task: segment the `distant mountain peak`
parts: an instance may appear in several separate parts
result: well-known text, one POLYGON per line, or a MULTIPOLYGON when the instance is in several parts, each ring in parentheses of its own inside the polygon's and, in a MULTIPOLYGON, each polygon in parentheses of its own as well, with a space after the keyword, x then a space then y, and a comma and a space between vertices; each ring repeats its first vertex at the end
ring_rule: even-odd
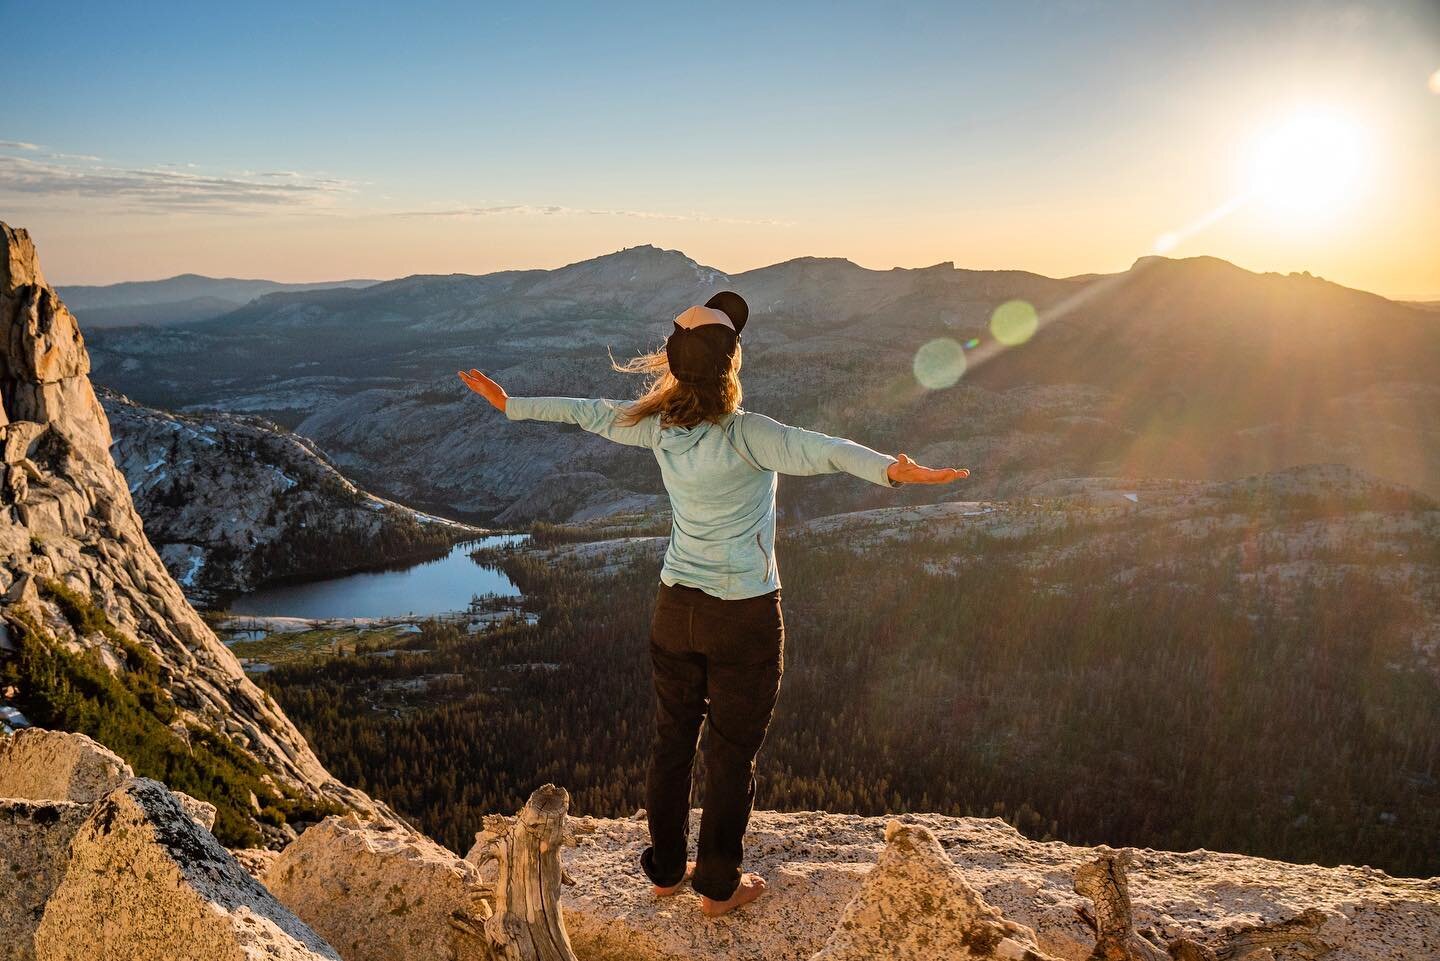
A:
POLYGON ((863 267, 846 258, 836 257, 802 256, 767 266, 756 268, 749 273, 784 273, 809 269, 827 269, 854 272, 869 272, 868 268, 863 267))
POLYGON ((644 244, 625 248, 595 257, 581 263, 598 262, 616 260, 632 260, 649 261, 677 259, 690 263, 697 263, 692 258, 678 250, 663 248, 650 244, 644 244))
POLYGON ((1228 261, 1209 255, 1201 255, 1179 258, 1174 258, 1156 254, 1138 257, 1129 269, 1134 270, 1143 266, 1148 267, 1164 264, 1175 265, 1201 265, 1213 267, 1221 267, 1239 271, 1249 272, 1228 261))
POLYGON ((646 244, 626 248, 583 261, 570 264, 551 272, 551 279, 564 283, 569 278, 583 278, 586 283, 600 282, 613 284, 617 289, 638 285, 647 286, 691 280, 701 285, 711 285, 729 281, 729 275, 715 268, 701 264, 681 251, 646 244))
POLYGON ((1203 284, 1230 282, 1273 284, 1286 283, 1291 285, 1288 289, 1298 293, 1302 291, 1315 296, 1337 296, 1361 298, 1371 302, 1390 302, 1381 295, 1345 286, 1307 271, 1294 271, 1287 273, 1273 271, 1263 272, 1251 270, 1215 256, 1203 255, 1181 258, 1171 258, 1158 255, 1147 255, 1137 259, 1129 270, 1131 274, 1152 274, 1162 280, 1179 280, 1203 284))

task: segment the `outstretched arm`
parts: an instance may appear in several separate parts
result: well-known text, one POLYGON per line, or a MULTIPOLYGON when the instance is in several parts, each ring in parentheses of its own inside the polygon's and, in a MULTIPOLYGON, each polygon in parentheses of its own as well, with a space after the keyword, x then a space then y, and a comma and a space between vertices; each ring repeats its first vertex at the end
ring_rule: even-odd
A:
POLYGON ((968 476, 968 470, 923 468, 903 453, 897 459, 849 440, 782 424, 762 414, 746 412, 742 418, 740 435, 756 463, 765 469, 792 475, 810 475, 842 471, 883 486, 897 487, 904 483, 945 483, 968 476))
POLYGON ((649 448, 655 444, 655 420, 650 418, 633 425, 622 425, 616 422, 620 411, 619 402, 605 399, 585 399, 562 397, 511 397, 494 381, 479 371, 457 372, 463 382, 473 391, 482 396, 511 420, 531 419, 576 424, 586 430, 618 443, 649 448))

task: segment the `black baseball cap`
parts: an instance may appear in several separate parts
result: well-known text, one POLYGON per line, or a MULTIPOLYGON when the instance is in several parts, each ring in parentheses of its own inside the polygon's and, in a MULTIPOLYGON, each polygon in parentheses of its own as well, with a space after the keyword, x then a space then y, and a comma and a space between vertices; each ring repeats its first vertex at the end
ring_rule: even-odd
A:
POLYGON ((714 295, 702 306, 692 306, 675 318, 673 331, 666 341, 666 353, 670 372, 683 383, 704 383, 720 379, 728 370, 748 317, 748 306, 742 296, 732 291, 723 291, 714 295))

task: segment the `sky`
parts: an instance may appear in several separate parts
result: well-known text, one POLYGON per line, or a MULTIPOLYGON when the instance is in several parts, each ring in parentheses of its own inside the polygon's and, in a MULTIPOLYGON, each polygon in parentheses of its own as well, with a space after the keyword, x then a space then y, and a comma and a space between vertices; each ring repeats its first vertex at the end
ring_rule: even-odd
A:
POLYGON ((728 273, 802 256, 841 256, 872 268, 931 266, 1025 269, 1053 276, 1124 270, 1144 254, 1215 255, 1256 271, 1306 271, 1392 297, 1440 299, 1440 3, 1112 0, 990 3, 439 3, 29 3, 0 0, 7 94, 0 115, 0 219, 32 229, 52 284, 105 283, 196 273, 303 281, 557 266, 642 243, 677 249, 728 273), (1321 136, 1269 146, 1302 117, 1319 117, 1321 136))

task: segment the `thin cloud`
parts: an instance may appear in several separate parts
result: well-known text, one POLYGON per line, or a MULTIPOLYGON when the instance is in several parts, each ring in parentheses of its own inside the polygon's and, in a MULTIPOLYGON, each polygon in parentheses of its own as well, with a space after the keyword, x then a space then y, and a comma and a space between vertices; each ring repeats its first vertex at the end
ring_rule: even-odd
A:
MULTIPOLYGON (((289 211, 309 214, 380 213, 335 204, 342 197, 356 194, 362 183, 280 169, 208 174, 189 162, 161 162, 141 169, 106 165, 96 156, 47 152, 44 147, 19 141, 0 141, 0 149, 34 152, 31 156, 0 153, 0 197, 55 203, 69 198, 105 202, 135 212, 192 212, 246 214, 289 211)), ((725 217, 696 212, 683 213, 613 208, 586 208, 552 204, 511 203, 387 212, 389 216, 420 218, 475 218, 496 216, 615 217, 648 221, 705 223, 754 226, 793 226, 790 221, 725 217)))
POLYGON ((137 210, 242 213, 266 209, 322 207, 350 189, 346 182, 334 179, 301 177, 252 179, 243 175, 205 174, 171 167, 127 168, 61 162, 54 158, 38 160, 12 155, 0 155, 0 194, 49 199, 78 198, 105 200, 137 210))
POLYGON ((627 209, 579 208, 557 205, 523 204, 500 204, 485 206, 469 206, 395 212, 395 217, 457 218, 485 217, 501 215, 540 216, 605 216, 657 221, 714 223, 722 224, 773 226, 792 226, 793 222, 768 219, 729 218, 697 213, 673 213, 627 209))

